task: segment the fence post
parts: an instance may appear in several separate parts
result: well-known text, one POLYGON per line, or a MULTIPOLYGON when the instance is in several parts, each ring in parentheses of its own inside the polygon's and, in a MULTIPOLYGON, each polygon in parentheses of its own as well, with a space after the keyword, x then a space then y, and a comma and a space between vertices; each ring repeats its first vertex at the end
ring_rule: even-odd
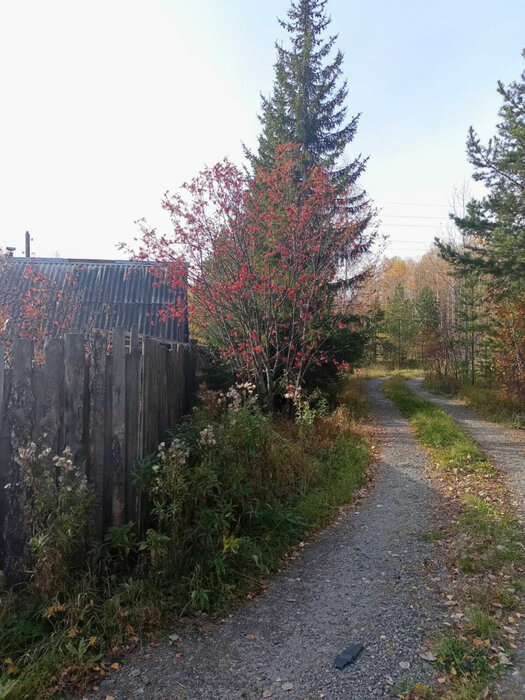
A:
POLYGON ((112 502, 112 526, 118 527, 124 524, 125 512, 126 477, 125 462, 126 458, 125 453, 126 438, 125 431, 126 404, 125 389, 126 347, 125 330, 121 326, 112 330, 113 360, 112 393, 112 407, 113 425, 111 450, 113 479, 112 502))

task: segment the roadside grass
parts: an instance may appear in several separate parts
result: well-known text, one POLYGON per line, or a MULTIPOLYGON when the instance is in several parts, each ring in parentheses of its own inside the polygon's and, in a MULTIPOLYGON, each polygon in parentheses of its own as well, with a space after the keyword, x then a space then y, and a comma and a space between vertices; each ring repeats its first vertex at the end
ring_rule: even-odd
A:
POLYGON ((514 399, 507 397, 499 388, 475 385, 457 380, 451 377, 444 377, 439 375, 426 373, 424 379, 423 386, 430 392, 458 398, 474 408, 482 417, 490 421, 521 429, 525 428, 525 405, 514 399))
POLYGON ((414 368, 400 369, 390 368, 385 365, 374 365, 358 368, 354 371, 356 376, 362 379, 372 379, 390 376, 399 376, 409 378, 421 377, 425 374, 425 370, 421 368, 414 368))
POLYGON ((415 394, 407 387, 403 378, 395 377, 384 383, 384 390, 387 396, 393 400, 402 412, 410 421, 417 436, 424 445, 432 450, 433 458, 445 469, 455 469, 474 473, 495 474, 496 470, 488 462, 483 452, 467 432, 460 427, 454 419, 445 412, 415 394))
POLYGON ((353 420, 357 422, 371 422, 373 419, 373 410, 370 402, 366 396, 363 389, 363 377, 359 374, 342 374, 340 381, 338 395, 338 400, 340 404, 345 406, 353 420))
MULTIPOLYGON (((418 438, 428 450, 434 465, 431 476, 438 487, 442 489, 453 511, 450 525, 445 534, 445 548, 451 569, 456 573, 451 582, 451 591, 441 595, 450 605, 451 619, 449 632, 434 640, 434 649, 441 678, 440 689, 432 689, 413 686, 403 697, 408 699, 442 697, 458 700, 475 700, 488 696, 491 683, 503 673, 516 649, 517 622, 523 617, 523 593, 525 589, 525 533, 511 506, 504 479, 490 463, 475 441, 446 413, 411 392, 402 378, 395 377, 384 383, 384 390, 410 422, 418 438)), ((440 539, 429 532, 425 537, 430 541, 440 539)))
MULTIPOLYGON (((249 408, 214 420, 217 445, 207 450, 202 464, 197 467, 198 482, 188 481, 187 500, 181 503, 188 514, 174 546, 174 564, 150 564, 164 554, 161 547, 144 551, 128 526, 111 532, 106 543, 94 543, 81 570, 70 574, 59 589, 44 595, 28 584, 15 590, 0 590, 0 700, 41 700, 80 692, 121 667, 123 657, 137 644, 152 641, 164 631, 180 624, 181 617, 222 615, 248 597, 266 592, 265 578, 285 563, 293 549, 336 517, 340 509, 365 484, 367 468, 372 458, 364 427, 359 422, 372 413, 358 380, 347 376, 341 380, 339 406, 330 413, 311 417, 306 423, 272 420, 249 408), (194 488, 201 489, 194 503, 191 499, 194 488), (107 552, 102 559, 94 554, 101 551, 107 552)), ((201 429, 213 420, 208 412, 200 418, 197 411, 180 430, 195 433, 198 442, 201 429)))

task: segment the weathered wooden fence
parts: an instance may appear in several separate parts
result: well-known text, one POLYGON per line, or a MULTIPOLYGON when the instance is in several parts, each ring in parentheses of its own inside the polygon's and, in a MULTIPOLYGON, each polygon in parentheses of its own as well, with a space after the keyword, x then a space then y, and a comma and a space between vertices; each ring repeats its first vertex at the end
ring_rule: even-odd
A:
POLYGON ((20 448, 32 442, 51 448, 53 454, 60 454, 67 446, 71 449, 76 465, 84 471, 97 497, 95 529, 100 536, 111 525, 118 526, 131 520, 144 524, 148 505, 136 492, 132 478, 132 470, 139 459, 155 450, 168 431, 189 408, 196 385, 197 355, 193 345, 160 341, 139 335, 136 326, 129 335, 120 327, 109 333, 95 332, 89 339, 73 334, 46 339, 43 362, 35 362, 32 339, 15 339, 8 359, 0 345, 0 566, 7 550, 23 550, 19 519, 21 514, 5 486, 18 476, 14 458, 20 448))

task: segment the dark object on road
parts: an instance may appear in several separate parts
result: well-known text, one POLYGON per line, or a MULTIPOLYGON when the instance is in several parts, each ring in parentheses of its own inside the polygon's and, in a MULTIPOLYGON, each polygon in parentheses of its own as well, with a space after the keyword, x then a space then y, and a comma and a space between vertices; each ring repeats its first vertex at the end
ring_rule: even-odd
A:
POLYGON ((342 669, 352 662, 356 659, 363 649, 363 645, 354 643, 350 645, 341 652, 335 659, 334 664, 337 669, 342 669))

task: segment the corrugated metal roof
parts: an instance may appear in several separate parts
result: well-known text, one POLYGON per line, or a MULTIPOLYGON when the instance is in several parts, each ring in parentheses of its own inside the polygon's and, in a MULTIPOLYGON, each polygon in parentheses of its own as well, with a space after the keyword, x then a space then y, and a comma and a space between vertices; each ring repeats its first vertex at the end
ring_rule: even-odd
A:
POLYGON ((93 327, 108 330, 116 326, 123 326, 128 332, 135 323, 139 326, 139 333, 153 337, 184 342, 188 340, 188 326, 187 319, 182 323, 170 317, 166 322, 158 320, 158 312, 171 304, 177 304, 186 290, 174 290, 158 281, 150 272, 151 263, 121 261, 39 258, 12 258, 6 260, 0 269, 0 299, 22 299, 31 286, 34 274, 39 273, 56 282, 52 287, 57 302, 49 304, 49 326, 53 325, 59 304, 60 292, 64 295, 70 274, 74 278, 75 312, 71 327, 71 332, 81 332, 93 327), (25 274, 28 265, 33 274, 25 274))

